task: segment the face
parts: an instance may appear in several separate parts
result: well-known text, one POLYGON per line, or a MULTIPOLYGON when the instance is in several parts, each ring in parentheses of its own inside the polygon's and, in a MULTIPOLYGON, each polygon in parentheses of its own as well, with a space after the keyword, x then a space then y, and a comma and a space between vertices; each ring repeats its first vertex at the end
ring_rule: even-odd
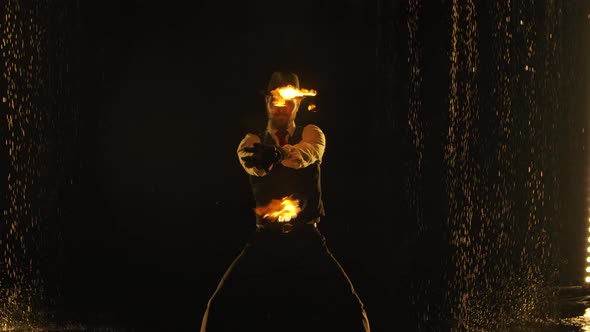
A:
POLYGON ((294 100, 286 100, 285 106, 277 106, 272 103, 273 99, 269 96, 267 96, 266 101, 267 109, 269 118, 273 127, 278 129, 283 128, 287 128, 290 122, 294 120, 294 117, 298 106, 298 102, 294 100))

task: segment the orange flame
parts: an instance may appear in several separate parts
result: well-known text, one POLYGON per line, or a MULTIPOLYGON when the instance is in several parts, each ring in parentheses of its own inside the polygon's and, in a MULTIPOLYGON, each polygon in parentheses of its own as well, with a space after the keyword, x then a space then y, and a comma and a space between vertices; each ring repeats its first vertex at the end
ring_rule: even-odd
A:
POLYGON ((308 106, 308 110, 311 111, 316 111, 316 105, 314 104, 309 104, 308 106))
POLYGON ((293 200, 291 196, 288 196, 281 199, 273 199, 269 204, 265 206, 257 207, 255 210, 256 213, 266 219, 270 219, 272 221, 287 222, 296 217, 301 210, 298 204, 298 200, 293 200))
POLYGON ((285 101, 308 96, 314 96, 318 94, 315 90, 301 89, 296 88, 291 85, 286 85, 288 86, 281 87, 271 91, 271 94, 273 98, 273 104, 277 106, 285 106, 285 101))

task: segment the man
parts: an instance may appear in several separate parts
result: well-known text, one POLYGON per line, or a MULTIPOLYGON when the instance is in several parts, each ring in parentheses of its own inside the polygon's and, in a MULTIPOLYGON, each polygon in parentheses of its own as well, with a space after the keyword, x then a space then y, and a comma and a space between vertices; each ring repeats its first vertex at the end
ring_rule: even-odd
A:
POLYGON ((271 90, 290 85, 299 89, 299 79, 294 73, 274 72, 271 76, 266 92, 266 104, 268 119, 266 130, 258 134, 249 133, 240 142, 237 153, 241 165, 248 174, 257 207, 266 206, 269 202, 289 196, 298 201, 301 211, 288 222, 273 221, 260 215, 256 216, 256 230, 248 243, 228 268, 210 299, 202 321, 201 332, 236 331, 331 331, 345 332, 370 331, 369 322, 362 303, 342 267, 327 248, 325 238, 318 229, 319 218, 325 215, 321 192, 320 167, 326 144, 324 133, 317 125, 296 126, 295 120, 301 99, 286 100, 283 106, 274 105, 271 90))

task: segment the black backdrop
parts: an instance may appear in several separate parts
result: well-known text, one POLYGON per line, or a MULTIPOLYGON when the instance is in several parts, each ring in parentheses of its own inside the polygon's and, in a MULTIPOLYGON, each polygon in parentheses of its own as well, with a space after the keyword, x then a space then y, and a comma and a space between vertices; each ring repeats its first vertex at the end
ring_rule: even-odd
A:
MULTIPOLYGON (((219 278, 242 247, 254 225, 248 180, 234 153, 245 132, 265 126, 264 102, 259 94, 273 69, 298 72, 303 87, 318 90, 316 113, 301 110, 298 123, 316 122, 328 137, 322 175, 327 215, 320 224, 333 252, 343 265, 364 301, 374 331, 401 329, 401 325, 435 317, 438 306, 455 305, 449 296, 448 261, 454 257, 445 220, 448 204, 444 186, 443 141, 448 128, 451 11, 452 1, 328 1, 324 0, 235 2, 61 1, 21 4, 8 1, 3 9, 18 16, 0 15, 3 29, 11 22, 26 28, 31 17, 37 25, 27 37, 43 47, 11 39, 2 49, 19 49, 36 60, 15 88, 7 84, 9 77, 3 76, 1 90, 38 94, 29 104, 38 109, 38 122, 49 127, 19 124, 37 135, 24 136, 18 144, 44 147, 26 167, 40 170, 38 177, 4 179, 3 187, 28 187, 35 197, 29 210, 40 216, 37 224, 31 216, 21 213, 17 229, 25 239, 2 232, 4 248, 31 245, 27 254, 3 251, 18 258, 17 274, 43 279, 50 312, 57 319, 91 325, 118 326, 165 331, 195 330, 219 278), (419 118, 426 127, 423 165, 419 186, 408 186, 408 176, 414 175, 416 154, 408 130, 412 107, 420 100, 419 118), (421 234, 407 192, 418 195, 428 231, 421 234), (414 48, 409 47, 412 22, 417 23, 414 48), (39 264, 40 276, 28 266, 28 257, 39 264), (420 86, 412 78, 421 77, 420 86)), ((480 108, 489 111, 498 100, 496 76, 523 79, 508 93, 514 102, 516 127, 544 146, 546 155, 513 155, 516 169, 532 160, 546 162, 552 175, 545 192, 555 201, 546 203, 550 240, 544 243, 554 261, 526 262, 517 268, 560 267, 557 279, 548 268, 539 279, 550 286, 580 284, 583 271, 587 209, 587 135, 588 37, 588 1, 535 4, 522 0, 499 5, 513 20, 506 30, 514 34, 507 49, 515 55, 511 65, 500 75, 491 67, 501 40, 493 23, 501 15, 491 2, 477 2, 480 108), (528 89, 539 92, 534 115, 545 123, 525 126, 530 107, 528 89), (530 80, 521 65, 530 60, 546 76, 530 80), (537 32, 538 57, 526 58, 531 31, 537 32), (527 31, 517 20, 526 16, 537 28, 527 31), (554 31, 557 43, 544 38, 546 31, 554 31), (550 128, 556 128, 533 136, 534 128, 550 128), (556 45, 553 58, 544 52, 556 45)), ((480 274, 483 290, 495 295, 494 283, 512 274, 511 270, 480 274)), ((510 266, 501 254, 519 257, 518 243, 492 258, 492 268, 510 266)), ((490 112, 477 125, 482 135, 498 135, 490 112)), ((509 232, 513 239, 531 239, 523 217, 509 232)), ((472 156, 485 160, 498 142, 489 138, 472 156)), ((31 121, 31 115, 3 101, 1 109, 31 121)), ((2 161, 11 167, 7 145, 2 145, 2 161)), ((518 188, 525 180, 514 176, 508 182, 518 188)), ((11 213, 7 190, 1 206, 11 213)), ((529 146, 516 144, 511 151, 526 151, 529 146)), ((519 215, 528 211, 518 205, 513 212, 519 215)), ((526 298, 536 298, 524 284, 526 298)), ((6 273, 0 281, 18 279, 6 273)), ((459 4, 464 16, 468 1, 459 4)), ((499 297, 509 307, 512 299, 499 297)), ((458 82, 470 79, 464 72, 458 82)), ((26 68, 27 56, 18 63, 26 68)), ((538 248, 527 241, 526 249, 538 248)))
POLYGON ((327 1, 273 2, 210 2, 173 4, 110 1, 102 2, 81 2, 81 116, 83 144, 80 204, 81 219, 68 222, 65 252, 69 262, 64 271, 64 298, 72 313, 87 315, 84 320, 114 321, 133 326, 164 326, 166 330, 198 325, 208 298, 222 273, 242 246, 253 226, 251 194, 245 172, 240 167, 234 150, 246 131, 265 126, 263 99, 259 94, 273 70, 290 70, 299 74, 302 86, 319 92, 314 101, 319 111, 313 114, 301 108, 299 122, 316 122, 328 137, 322 176, 328 216, 321 222, 326 237, 363 297, 372 298, 367 304, 368 312, 388 311, 386 281, 392 270, 391 224, 371 219, 371 203, 382 195, 373 186, 383 180, 370 176, 375 159, 371 129, 376 98, 375 85, 375 8, 370 2, 352 1, 335 4, 327 1))

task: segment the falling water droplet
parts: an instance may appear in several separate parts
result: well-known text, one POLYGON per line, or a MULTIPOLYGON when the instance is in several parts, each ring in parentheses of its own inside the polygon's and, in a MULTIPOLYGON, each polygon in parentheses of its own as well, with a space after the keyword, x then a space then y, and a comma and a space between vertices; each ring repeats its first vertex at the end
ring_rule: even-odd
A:
MULTIPOLYGON (((60 15, 67 12, 65 7, 50 5, 46 0, 26 3, 18 1, 5 1, 0 4, 1 11, 6 14, 0 17, 0 52, 3 56, 4 66, 0 67, 0 87, 6 90, 1 91, 6 127, 0 134, 6 147, 7 170, 5 188, 0 189, 8 200, 2 206, 2 217, 0 227, 0 282, 0 328, 20 330, 39 330, 32 325, 39 325, 46 317, 46 304, 52 291, 48 289, 44 278, 47 272, 43 267, 50 263, 46 259, 49 255, 48 245, 59 236, 47 230, 54 228, 51 212, 45 207, 58 205, 58 188, 66 166, 63 161, 64 146, 76 123, 74 107, 66 92, 66 76, 62 75, 64 61, 69 53, 64 46, 67 29, 63 29, 51 15, 60 15), (53 101, 60 101, 54 106, 53 101)), ((68 16, 60 16, 65 20, 68 16)))

